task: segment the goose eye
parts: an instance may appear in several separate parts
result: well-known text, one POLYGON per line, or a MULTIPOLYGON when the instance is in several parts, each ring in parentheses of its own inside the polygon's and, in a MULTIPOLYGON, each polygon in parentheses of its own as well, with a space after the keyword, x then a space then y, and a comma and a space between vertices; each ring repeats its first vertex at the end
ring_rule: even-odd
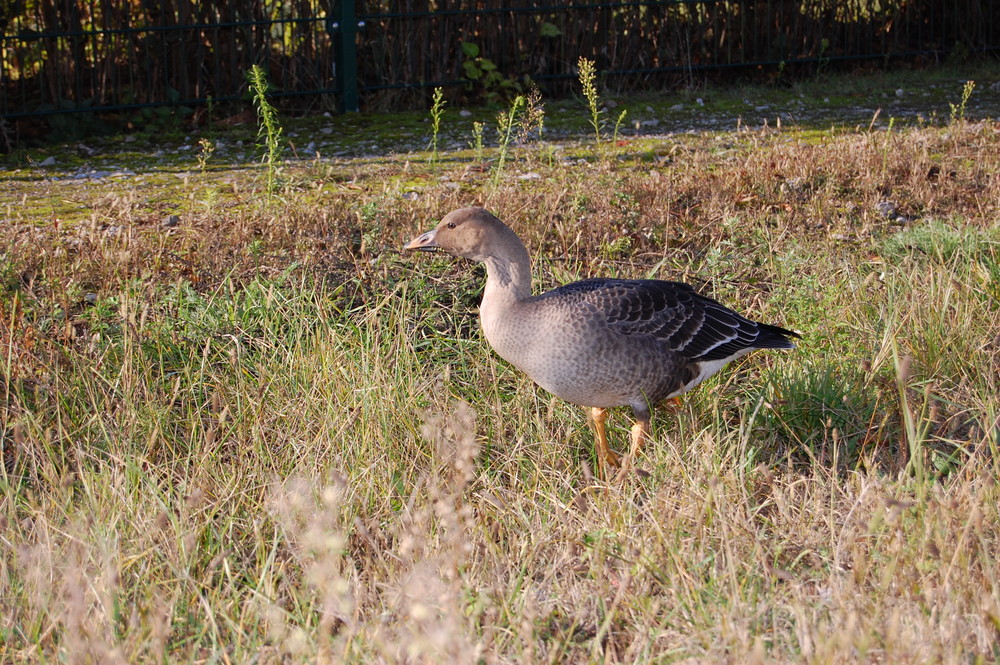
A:
POLYGON ((456 228, 456 227, 455 223, 451 222, 447 224, 447 228, 452 229, 456 228))

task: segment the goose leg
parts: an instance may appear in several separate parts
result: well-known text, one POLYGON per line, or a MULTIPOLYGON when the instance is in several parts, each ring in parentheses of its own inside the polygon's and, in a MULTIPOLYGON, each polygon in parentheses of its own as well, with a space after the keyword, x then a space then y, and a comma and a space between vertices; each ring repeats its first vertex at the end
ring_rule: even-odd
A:
POLYGON ((629 455, 630 462, 635 459, 639 451, 644 444, 650 433, 650 420, 637 420, 631 428, 631 434, 632 446, 629 455))
POLYGON ((619 466, 619 458, 609 447, 606 433, 605 422, 607 418, 607 414, 606 409, 598 407, 591 407, 591 416, 594 423, 596 438, 596 449, 598 461, 598 465, 604 477, 608 477, 609 471, 609 467, 615 467, 619 466))
POLYGON ((616 477, 616 482, 621 482, 626 476, 633 466, 636 458, 650 433, 651 425, 650 427, 651 414, 648 408, 646 409, 634 409, 636 420, 631 429, 631 440, 632 442, 629 454, 622 462, 619 472, 616 477))

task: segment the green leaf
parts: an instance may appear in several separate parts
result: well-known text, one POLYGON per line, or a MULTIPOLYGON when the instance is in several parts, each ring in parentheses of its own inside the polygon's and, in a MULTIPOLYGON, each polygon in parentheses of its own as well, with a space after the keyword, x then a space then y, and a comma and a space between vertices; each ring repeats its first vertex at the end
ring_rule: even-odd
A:
POLYGON ((467 57, 472 58, 478 57, 480 53, 480 49, 477 44, 463 41, 461 44, 462 49, 464 53, 467 57))
POLYGON ((491 60, 483 58, 484 59, 480 59, 479 66, 482 70, 487 72, 496 70, 497 68, 495 64, 491 60))
POLYGON ((464 68, 466 77, 473 80, 477 80, 482 76, 482 72, 475 62, 470 60, 468 60, 463 63, 463 68, 464 68))
POLYGON ((548 37, 553 38, 561 35, 562 33, 557 26, 552 23, 548 22, 542 22, 540 26, 540 35, 543 37, 548 37))

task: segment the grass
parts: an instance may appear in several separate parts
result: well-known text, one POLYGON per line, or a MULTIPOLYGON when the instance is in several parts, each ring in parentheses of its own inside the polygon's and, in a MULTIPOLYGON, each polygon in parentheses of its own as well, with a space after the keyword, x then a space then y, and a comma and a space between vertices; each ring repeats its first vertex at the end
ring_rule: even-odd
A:
MULTIPOLYGON (((956 120, 944 126, 896 124, 889 134, 867 128, 806 131, 794 127, 629 138, 597 162, 581 162, 593 139, 527 144, 507 156, 507 173, 543 176, 498 180, 460 154, 335 157, 282 164, 281 207, 257 205, 253 169, 221 166, 233 138, 218 134, 211 162, 151 168, 95 186, 23 166, 0 196, 0 427, 4 463, 0 481, 0 662, 229 662, 740 663, 997 662, 1000 613, 998 520, 1000 267, 1000 138, 995 121, 956 120), (593 479, 593 442, 581 409, 553 399, 489 351, 474 319, 483 280, 481 269, 446 257, 400 256, 397 247, 450 209, 484 203, 513 225, 534 254, 538 290, 586 275, 652 276, 684 280, 758 318, 803 331, 798 350, 744 358, 654 420, 654 442, 639 462, 651 475, 610 486, 593 479), (891 199, 900 216, 888 220, 878 205, 891 199)), ((609 418, 617 448, 627 442, 627 413, 609 418)), ((289 120, 285 136, 308 133, 289 120)))

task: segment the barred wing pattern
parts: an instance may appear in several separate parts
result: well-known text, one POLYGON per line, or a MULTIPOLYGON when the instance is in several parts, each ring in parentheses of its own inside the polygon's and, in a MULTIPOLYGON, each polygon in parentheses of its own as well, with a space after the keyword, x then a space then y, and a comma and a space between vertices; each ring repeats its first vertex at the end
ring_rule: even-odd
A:
POLYGON ((753 322, 710 298, 698 293, 685 283, 653 280, 588 279, 563 286, 543 294, 539 299, 558 298, 564 306, 587 305, 605 316, 608 327, 619 334, 650 336, 663 341, 668 348, 696 362, 726 359, 750 349, 775 348, 794 348, 788 337, 799 337, 796 333, 779 327, 753 322))

